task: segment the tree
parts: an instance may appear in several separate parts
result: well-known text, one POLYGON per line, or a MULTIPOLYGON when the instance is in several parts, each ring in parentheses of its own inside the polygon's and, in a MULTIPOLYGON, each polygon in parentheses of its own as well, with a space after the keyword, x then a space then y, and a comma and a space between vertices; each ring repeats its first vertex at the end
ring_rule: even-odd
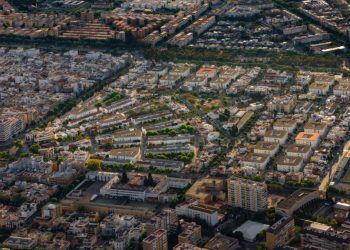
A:
POLYGON ((100 109, 98 108, 102 107, 102 103, 100 102, 96 102, 94 105, 95 108, 100 109))
POLYGON ((256 236, 256 240, 259 241, 264 241, 266 238, 266 231, 264 230, 262 231, 258 234, 256 236))
POLYGON ((177 135, 177 132, 174 130, 170 130, 169 133, 170 137, 171 135, 172 137, 177 135))
POLYGON ((148 177, 147 177, 145 185, 148 186, 154 186, 155 184, 155 182, 154 181, 151 173, 148 173, 148 177))
POLYGON ((233 125, 231 129, 230 128, 230 132, 231 136, 237 136, 238 132, 238 129, 236 125, 233 125))
POLYGON ((92 171, 101 171, 101 160, 95 159, 90 159, 88 160, 87 160, 85 164, 87 168, 88 169, 92 171))
POLYGON ((123 174, 122 172, 121 183, 125 184, 126 183, 130 180, 129 179, 126 172, 124 170, 123 174))
POLYGON ((334 219, 333 219, 328 223, 332 226, 336 226, 338 224, 336 220, 334 219))
POLYGON ((237 231, 233 233, 233 237, 240 241, 243 241, 244 237, 243 238, 243 233, 241 231, 237 231))
POLYGON ((15 146, 19 148, 22 148, 24 144, 23 140, 18 140, 15 142, 15 146))
POLYGON ((31 144, 30 151, 30 152, 34 154, 38 154, 39 153, 39 149, 42 147, 38 144, 33 144, 32 146, 31 144))

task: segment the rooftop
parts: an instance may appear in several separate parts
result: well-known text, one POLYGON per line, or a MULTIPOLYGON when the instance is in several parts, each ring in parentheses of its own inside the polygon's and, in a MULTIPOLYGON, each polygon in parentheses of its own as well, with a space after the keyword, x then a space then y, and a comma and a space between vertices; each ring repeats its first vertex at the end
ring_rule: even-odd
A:
POLYGON ((296 137, 296 140, 309 141, 316 141, 319 139, 320 135, 317 133, 300 132, 296 137))

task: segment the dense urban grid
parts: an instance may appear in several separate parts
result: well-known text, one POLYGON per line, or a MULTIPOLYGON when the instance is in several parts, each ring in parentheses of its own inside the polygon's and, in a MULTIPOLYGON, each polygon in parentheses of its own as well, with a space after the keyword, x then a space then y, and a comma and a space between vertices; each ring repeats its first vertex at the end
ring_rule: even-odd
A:
POLYGON ((323 250, 350 249, 350 5, 347 0, 235 0, 0 0, 0 249, 33 249, 196 250, 274 249, 279 250, 308 249, 323 250))

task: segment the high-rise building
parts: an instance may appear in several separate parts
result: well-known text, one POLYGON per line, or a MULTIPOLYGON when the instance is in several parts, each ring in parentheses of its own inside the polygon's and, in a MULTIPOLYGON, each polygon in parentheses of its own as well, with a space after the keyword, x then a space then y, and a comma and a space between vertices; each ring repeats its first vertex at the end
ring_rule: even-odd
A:
POLYGON ((228 204, 237 207, 243 208, 255 212, 265 210, 267 207, 267 186, 265 183, 234 177, 228 180, 228 204))
POLYGON ((294 218, 289 216, 285 216, 287 217, 283 217, 270 227, 266 230, 266 245, 268 250, 272 250, 277 248, 278 247, 286 245, 293 240, 295 235, 294 231, 295 227, 294 218))
POLYGON ((167 231, 165 230, 160 229, 147 236, 143 241, 143 249, 146 250, 168 250, 167 233, 167 231))

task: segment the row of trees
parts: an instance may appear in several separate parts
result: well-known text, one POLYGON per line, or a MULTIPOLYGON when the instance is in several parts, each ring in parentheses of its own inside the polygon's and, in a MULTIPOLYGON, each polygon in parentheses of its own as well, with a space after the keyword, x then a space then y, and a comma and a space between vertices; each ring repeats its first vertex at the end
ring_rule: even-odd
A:
POLYGON ((176 136, 178 133, 183 134, 192 134, 195 132, 195 128, 191 125, 187 124, 184 124, 180 126, 180 128, 176 130, 176 129, 165 128, 157 131, 149 131, 147 132, 147 136, 162 135, 176 136))
POLYGON ((166 153, 156 154, 150 153, 146 154, 146 158, 152 158, 159 159, 172 160, 183 161, 185 164, 190 163, 194 156, 194 152, 184 153, 186 152, 181 152, 177 153, 166 153))

